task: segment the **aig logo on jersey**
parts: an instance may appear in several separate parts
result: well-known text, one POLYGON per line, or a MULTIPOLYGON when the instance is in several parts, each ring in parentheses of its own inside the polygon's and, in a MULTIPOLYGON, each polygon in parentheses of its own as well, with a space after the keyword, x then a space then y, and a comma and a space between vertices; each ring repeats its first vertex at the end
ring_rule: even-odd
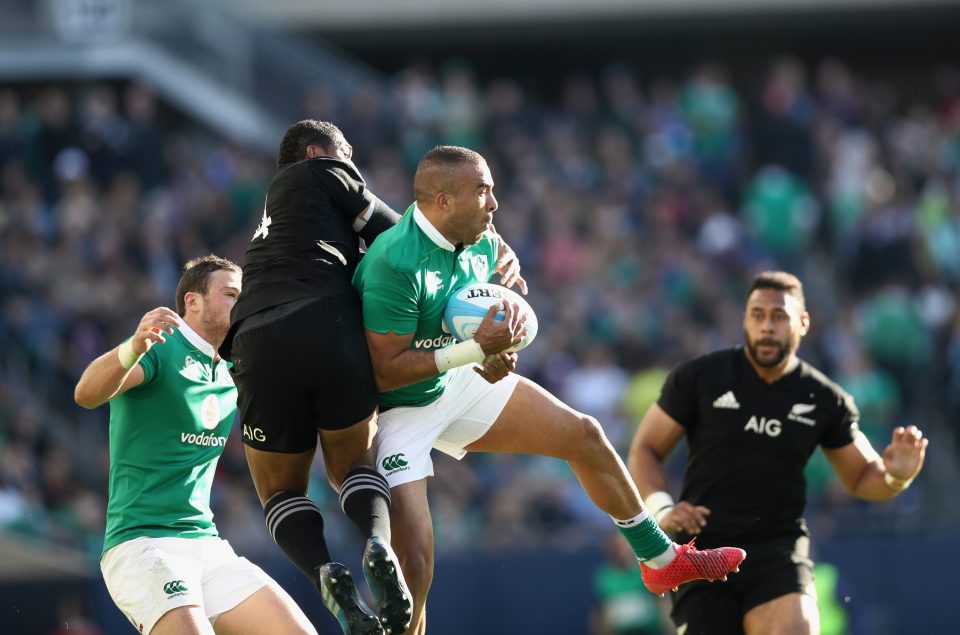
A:
POLYGON ((744 427, 744 431, 751 431, 757 434, 765 434, 771 437, 776 437, 780 435, 782 430, 782 423, 778 420, 773 418, 769 419, 762 417, 752 416, 744 427))
POLYGON ((266 438, 264 431, 258 427, 253 427, 243 423, 242 429, 244 438, 250 439, 255 441, 264 442, 266 438))

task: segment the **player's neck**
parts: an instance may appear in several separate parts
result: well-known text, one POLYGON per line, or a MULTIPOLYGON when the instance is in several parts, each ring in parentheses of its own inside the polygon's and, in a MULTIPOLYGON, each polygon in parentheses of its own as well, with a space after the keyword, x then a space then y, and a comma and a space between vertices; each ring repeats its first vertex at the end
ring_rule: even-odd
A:
POLYGON ((770 367, 757 364, 748 350, 744 347, 744 353, 749 363, 760 379, 766 383, 771 384, 793 371, 799 363, 799 359, 795 353, 790 354, 781 363, 776 366, 770 367))
POLYGON ((205 342, 209 344, 213 349, 214 354, 212 360, 215 363, 221 360, 218 350, 220 344, 222 344, 223 336, 215 337, 205 329, 203 323, 199 320, 193 320, 189 315, 184 317, 184 321, 191 330, 205 342))

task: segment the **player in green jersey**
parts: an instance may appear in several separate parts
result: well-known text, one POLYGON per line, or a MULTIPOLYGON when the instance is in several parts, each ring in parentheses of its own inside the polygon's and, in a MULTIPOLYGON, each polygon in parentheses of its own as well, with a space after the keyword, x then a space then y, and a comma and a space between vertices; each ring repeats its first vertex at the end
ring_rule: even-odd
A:
POLYGON ((520 341, 523 324, 516 307, 506 304, 502 323, 493 321, 497 308, 493 306, 472 339, 457 344, 441 330, 442 315, 448 299, 459 287, 488 280, 503 244, 488 228, 497 209, 492 176, 483 157, 467 148, 442 146, 428 152, 419 163, 414 184, 416 202, 396 226, 382 233, 359 264, 353 283, 362 295, 364 320, 374 373, 381 393, 378 466, 391 487, 393 543, 415 600, 410 633, 425 633, 425 604, 433 573, 433 534, 425 479, 433 474, 430 452, 433 447, 459 459, 469 451, 523 453, 564 458, 595 504, 609 514, 628 540, 643 569, 656 570, 659 592, 696 578, 720 579, 735 570, 745 555, 742 550, 724 548, 701 552, 689 545, 675 546, 646 510, 627 470, 596 420, 574 410, 537 385, 510 372, 516 365, 516 354, 503 352, 520 341))
POLYGON ((75 399, 80 406, 92 409, 110 401, 110 463, 107 526, 101 566, 107 588, 118 607, 141 633, 156 635, 256 633, 316 634, 306 617, 289 596, 257 566, 234 553, 228 542, 219 538, 210 507, 210 493, 216 467, 230 431, 236 410, 236 391, 226 363, 216 351, 230 325, 229 314, 241 290, 241 270, 233 262, 211 255, 187 262, 176 292, 176 312, 164 306, 146 312, 132 337, 90 363, 76 386, 75 399))

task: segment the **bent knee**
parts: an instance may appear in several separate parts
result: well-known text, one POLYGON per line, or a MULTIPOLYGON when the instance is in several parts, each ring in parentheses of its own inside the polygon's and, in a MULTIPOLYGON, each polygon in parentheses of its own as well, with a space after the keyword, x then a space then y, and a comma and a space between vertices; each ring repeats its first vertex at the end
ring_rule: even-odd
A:
POLYGON ((606 452, 610 447, 608 440, 602 427, 598 420, 591 416, 587 415, 579 415, 575 427, 575 432, 571 440, 574 451, 591 455, 600 452, 606 452))

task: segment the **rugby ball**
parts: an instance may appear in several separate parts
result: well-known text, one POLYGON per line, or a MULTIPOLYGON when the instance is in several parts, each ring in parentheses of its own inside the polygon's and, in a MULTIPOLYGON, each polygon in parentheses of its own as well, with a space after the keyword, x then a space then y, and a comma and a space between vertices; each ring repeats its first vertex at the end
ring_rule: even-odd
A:
MULTIPOLYGON (((460 341, 472 338, 492 305, 506 301, 518 305, 522 314, 527 315, 522 342, 506 351, 513 352, 521 350, 529 345, 536 336, 538 328, 537 318, 531 307, 521 295, 501 285, 488 283, 476 283, 457 290, 449 299, 444 312, 443 323, 445 330, 460 341)), ((502 309, 495 316, 495 320, 502 321, 506 315, 502 309)))

